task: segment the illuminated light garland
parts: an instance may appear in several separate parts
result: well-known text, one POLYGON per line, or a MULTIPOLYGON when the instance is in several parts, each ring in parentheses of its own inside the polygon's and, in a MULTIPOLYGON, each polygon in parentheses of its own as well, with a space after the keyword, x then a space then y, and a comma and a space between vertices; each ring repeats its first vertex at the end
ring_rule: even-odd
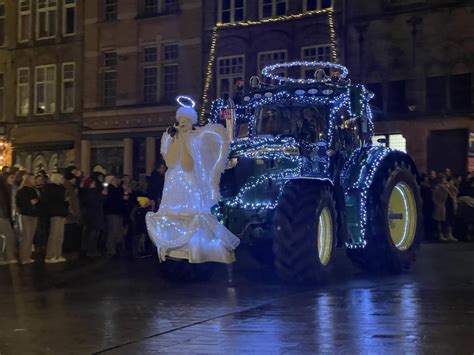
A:
POLYGON ((264 19, 257 21, 246 21, 226 23, 218 23, 213 27, 211 37, 211 43, 209 53, 209 58, 207 66, 202 98, 202 106, 200 112, 199 121, 202 126, 206 123, 205 117, 206 113, 206 109, 209 102, 209 92, 213 76, 213 71, 215 60, 215 56, 219 29, 230 28, 254 26, 271 23, 276 23, 284 21, 295 20, 326 13, 328 16, 328 23, 330 36, 331 52, 331 58, 334 63, 338 62, 336 33, 335 30, 334 18, 333 17, 334 9, 331 5, 329 8, 309 11, 297 14, 287 15, 264 19))
POLYGON ((177 103, 181 106, 184 107, 190 108, 194 108, 196 104, 194 100, 190 97, 182 95, 176 98, 177 103))
MULTIPOLYGON (((325 68, 340 71, 339 77, 343 79, 347 77, 349 72, 345 66, 338 64, 329 62, 313 61, 295 61, 291 62, 283 63, 278 63, 264 67, 261 72, 264 77, 283 83, 306 84, 310 84, 321 83, 322 81, 315 78, 298 78, 286 77, 271 73, 274 72, 273 71, 284 68, 300 67, 325 68)), ((331 79, 327 77, 326 81, 330 81, 331 79)))

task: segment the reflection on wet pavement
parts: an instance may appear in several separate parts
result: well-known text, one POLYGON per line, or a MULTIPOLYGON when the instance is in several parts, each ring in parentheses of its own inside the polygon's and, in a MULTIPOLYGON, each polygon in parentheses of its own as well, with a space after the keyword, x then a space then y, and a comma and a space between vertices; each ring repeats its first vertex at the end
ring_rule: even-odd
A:
POLYGON ((192 284, 171 284, 161 279, 152 260, 98 262, 94 264, 19 267, 13 266, 0 269, 0 354, 73 354, 102 353, 108 354, 237 353, 371 353, 440 353, 473 354, 474 347, 474 244, 454 245, 425 245, 413 272, 397 276, 370 277, 359 273, 347 260, 343 253, 339 253, 333 281, 326 285, 317 287, 284 286, 276 281, 268 270, 250 270, 237 266, 234 284, 225 283, 226 270, 222 268, 211 282, 192 284))

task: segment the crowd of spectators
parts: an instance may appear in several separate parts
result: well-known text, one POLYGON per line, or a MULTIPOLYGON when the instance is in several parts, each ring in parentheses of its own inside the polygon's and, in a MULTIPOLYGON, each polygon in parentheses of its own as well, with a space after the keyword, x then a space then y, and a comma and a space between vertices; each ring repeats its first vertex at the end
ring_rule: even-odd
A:
POLYGON ((463 176, 454 177, 451 171, 448 167, 444 172, 440 172, 432 171, 428 174, 421 174, 421 193, 423 201, 423 208, 425 235, 426 239, 434 241, 449 242, 456 242, 460 240, 468 241, 473 240, 474 235, 474 177, 472 173, 468 173, 463 176))
POLYGON ((19 263, 29 264, 42 259, 48 264, 62 263, 66 261, 65 252, 80 252, 83 257, 93 258, 103 256, 119 256, 142 257, 149 256, 152 250, 146 230, 145 216, 148 211, 156 211, 161 200, 166 166, 162 162, 151 175, 136 182, 126 175, 120 177, 105 174, 103 170, 96 171, 89 177, 84 177, 80 169, 74 166, 69 167, 61 173, 41 171, 34 175, 24 170, 4 167, 0 174, 0 265, 19 263))

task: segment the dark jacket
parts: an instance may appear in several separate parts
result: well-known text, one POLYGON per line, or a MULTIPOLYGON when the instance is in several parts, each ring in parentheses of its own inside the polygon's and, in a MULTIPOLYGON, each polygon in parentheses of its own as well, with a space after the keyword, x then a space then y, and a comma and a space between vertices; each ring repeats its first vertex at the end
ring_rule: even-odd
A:
POLYGON ((148 184, 147 194, 156 202, 157 202, 161 201, 164 185, 165 176, 160 174, 159 172, 155 170, 152 173, 149 180, 149 186, 148 184))
POLYGON ((107 188, 108 193, 107 194, 104 209, 105 214, 115 215, 119 215, 123 216, 125 211, 125 207, 124 209, 125 203, 123 198, 124 196, 124 189, 120 186, 116 187, 110 184, 107 188))
POLYGON ((81 217, 80 207, 79 202, 78 191, 75 184, 74 184, 69 180, 65 180, 64 183, 65 192, 69 203, 69 209, 68 214, 66 220, 66 224, 80 223, 81 217))
POLYGON ((16 198, 16 206, 18 214, 28 216, 38 216, 39 214, 38 206, 31 203, 31 200, 35 199, 39 199, 39 195, 36 189, 28 186, 24 186, 17 191, 16 198))
POLYGON ((66 217, 68 214, 68 210, 69 204, 66 200, 65 188, 61 185, 50 183, 45 186, 44 195, 45 206, 49 217, 66 217))
POLYGON ((84 225, 91 229, 102 230, 104 229, 104 198, 102 194, 95 188, 85 188, 80 191, 80 196, 81 212, 82 218, 84 225))
POLYGON ((11 199, 12 193, 11 188, 7 183, 4 178, 0 176, 0 218, 11 220, 12 214, 12 206, 11 199))
POLYGON ((132 234, 134 235, 145 234, 147 230, 146 225, 146 219, 145 217, 148 212, 153 212, 152 206, 145 207, 141 207, 138 202, 138 197, 148 197, 151 201, 151 197, 147 194, 139 191, 137 191, 132 194, 130 199, 131 221, 132 234))

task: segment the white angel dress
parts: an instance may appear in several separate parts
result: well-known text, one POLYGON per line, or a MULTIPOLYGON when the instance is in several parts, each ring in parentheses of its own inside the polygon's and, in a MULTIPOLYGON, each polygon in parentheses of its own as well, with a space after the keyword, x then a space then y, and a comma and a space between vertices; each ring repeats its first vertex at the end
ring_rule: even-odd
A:
MULTIPOLYGON (((186 259, 191 263, 215 262, 226 263, 231 263, 235 261, 234 249, 239 245, 240 240, 221 224, 211 212, 211 207, 215 205, 220 197, 219 188, 220 177, 227 163, 229 144, 225 128, 216 124, 209 124, 204 127, 189 131, 179 138, 184 140, 183 144, 186 146, 194 162, 193 170, 185 171, 182 166, 181 156, 178 157, 177 163, 166 171, 162 200, 159 209, 156 213, 149 212, 146 217, 147 226, 150 237, 157 248, 160 260, 165 261, 166 257, 181 259, 186 259)), ((173 138, 168 133, 164 133, 162 138, 161 153, 164 158, 173 138)))

